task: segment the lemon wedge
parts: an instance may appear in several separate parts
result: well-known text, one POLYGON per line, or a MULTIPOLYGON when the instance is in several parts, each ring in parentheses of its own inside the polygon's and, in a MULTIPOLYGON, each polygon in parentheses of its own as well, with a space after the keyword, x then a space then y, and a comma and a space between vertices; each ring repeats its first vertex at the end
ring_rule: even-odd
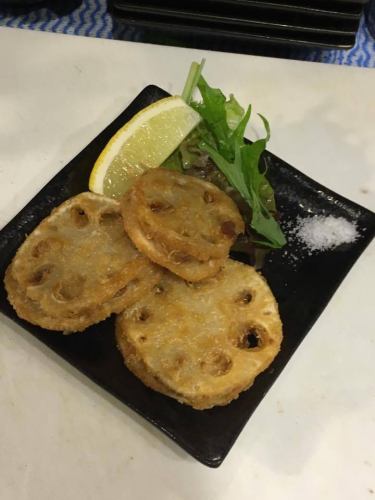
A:
POLYGON ((182 141, 197 125, 201 119, 199 114, 189 106, 185 102, 181 97, 171 96, 160 100, 148 106, 139 112, 112 137, 96 161, 89 179, 89 189, 93 192, 115 198, 119 198, 129 188, 136 177, 148 169, 158 167, 169 157, 182 141))

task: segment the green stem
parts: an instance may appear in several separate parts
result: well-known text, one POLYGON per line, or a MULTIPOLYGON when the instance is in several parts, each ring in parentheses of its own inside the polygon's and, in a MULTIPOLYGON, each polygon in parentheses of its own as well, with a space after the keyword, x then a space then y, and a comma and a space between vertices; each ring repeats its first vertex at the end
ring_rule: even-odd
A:
POLYGON ((203 69, 205 61, 205 59, 202 59, 201 63, 193 62, 191 65, 187 80, 182 93, 182 97, 187 104, 190 104, 191 102, 194 91, 197 85, 203 69))

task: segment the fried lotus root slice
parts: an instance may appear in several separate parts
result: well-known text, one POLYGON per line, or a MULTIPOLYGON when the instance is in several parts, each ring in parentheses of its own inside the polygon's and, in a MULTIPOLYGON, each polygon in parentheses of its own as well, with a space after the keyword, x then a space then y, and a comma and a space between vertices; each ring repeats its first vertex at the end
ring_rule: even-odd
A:
MULTIPOLYGON (((140 224, 146 224, 151 228, 154 239, 163 241, 172 248, 190 255, 200 260, 208 260, 212 258, 225 258, 238 235, 244 231, 244 223, 237 207, 231 198, 213 184, 190 176, 160 168, 150 170, 138 178, 131 191, 132 201, 132 208, 136 210, 138 220, 140 224)), ((124 208, 126 214, 126 204, 124 208)))
POLYGON ((279 351, 282 339, 282 326, 276 301, 264 278, 251 267, 228 259, 223 268, 216 276, 198 283, 186 282, 167 272, 150 294, 118 316, 116 332, 118 345, 127 367, 148 386, 172 397, 197 409, 207 409, 217 405, 226 405, 253 384, 255 377, 268 367, 279 351))
POLYGON ((154 262, 168 269, 177 275, 189 281, 199 281, 215 275, 223 265, 226 259, 210 259, 206 261, 200 261, 185 252, 180 251, 167 246, 164 242, 152 238, 147 231, 143 230, 138 222, 135 212, 131 208, 129 204, 126 215, 124 211, 124 226, 131 239, 137 248, 154 262))
POLYGON ((47 315, 58 316, 80 312, 96 306, 106 301, 139 273, 144 266, 148 265, 148 259, 140 255, 124 231, 119 202, 94 193, 81 193, 65 202, 51 212, 26 239, 13 260, 13 272, 15 278, 30 299, 37 302, 47 315))
POLYGON ((88 309, 80 313, 71 314, 65 317, 57 317, 46 315, 37 302, 30 299, 25 293, 22 288, 14 277, 12 270, 12 266, 9 266, 6 272, 4 281, 9 301, 19 317, 33 324, 48 330, 70 332, 75 332, 82 331, 92 325, 104 320, 113 313, 119 313, 127 307, 132 305, 151 290, 160 279, 161 274, 157 267, 151 264, 148 267, 143 269, 141 274, 136 278, 130 281, 124 288, 120 290, 108 301, 92 309, 88 309))

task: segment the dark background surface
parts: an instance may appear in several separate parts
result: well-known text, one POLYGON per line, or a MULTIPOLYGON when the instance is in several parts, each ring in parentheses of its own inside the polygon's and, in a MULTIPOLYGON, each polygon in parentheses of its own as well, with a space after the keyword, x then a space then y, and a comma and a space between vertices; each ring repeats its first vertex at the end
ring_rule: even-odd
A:
POLYGON ((11 0, 0 0, 0 25, 54 32, 140 42, 146 42, 262 55, 370 67, 375 67, 375 43, 367 26, 374 28, 374 17, 367 6, 368 16, 359 17, 366 0, 197 0, 175 2, 168 0, 108 0, 87 0, 16 0, 18 6, 6 7, 5 3, 11 0), (23 8, 19 3, 23 1, 29 2, 23 8))

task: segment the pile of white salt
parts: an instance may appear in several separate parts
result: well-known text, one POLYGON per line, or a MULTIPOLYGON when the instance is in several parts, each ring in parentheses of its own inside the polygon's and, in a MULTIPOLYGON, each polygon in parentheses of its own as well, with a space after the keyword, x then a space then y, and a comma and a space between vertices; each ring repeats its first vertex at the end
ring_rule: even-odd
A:
POLYGON ((342 244, 354 242, 359 236, 356 224, 349 221, 342 217, 318 215, 303 219, 298 219, 297 223, 292 232, 295 237, 311 252, 318 251, 330 250, 342 244))

